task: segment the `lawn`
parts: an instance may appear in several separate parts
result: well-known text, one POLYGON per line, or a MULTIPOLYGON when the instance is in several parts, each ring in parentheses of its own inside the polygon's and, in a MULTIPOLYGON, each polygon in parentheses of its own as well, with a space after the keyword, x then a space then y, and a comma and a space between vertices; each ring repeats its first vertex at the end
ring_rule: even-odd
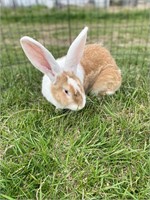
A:
MULTIPOLYGON (((43 24, 44 29, 40 33, 36 31, 41 25, 35 17, 34 26, 26 21, 30 19, 23 18, 18 22, 21 11, 15 14, 5 10, 2 14, 3 33, 1 42, 2 48, 1 55, 2 59, 1 76, 1 116, 0 127, 1 135, 0 146, 1 164, 0 185, 1 191, 0 198, 9 200, 18 199, 29 199, 76 200, 80 199, 91 200, 127 199, 142 200, 149 199, 150 181, 149 146, 150 126, 149 66, 149 56, 150 49, 148 20, 145 16, 147 11, 129 12, 128 19, 124 19, 125 13, 110 13, 110 18, 104 13, 100 21, 94 19, 92 24, 88 15, 83 15, 88 26, 92 29, 89 33, 88 42, 96 41, 99 36, 102 41, 111 51, 122 71, 123 81, 121 88, 115 95, 103 97, 99 99, 90 95, 87 96, 87 103, 85 108, 79 112, 65 111, 58 111, 41 96, 41 82, 42 74, 37 71, 29 64, 21 50, 18 42, 20 37, 27 32, 34 36, 42 42, 43 38, 47 48, 51 49, 55 56, 60 56, 65 53, 68 45, 68 32, 65 28, 62 30, 62 24, 54 17, 50 24, 47 23, 46 13, 44 11, 43 24), (53 39, 49 42, 49 35, 53 39), (54 23, 55 19, 57 23, 57 28, 54 23), (47 35, 49 29, 52 31, 47 35)), ((74 28, 72 34, 74 36, 83 24, 82 22, 77 23, 74 16, 71 27, 78 27, 74 28)), ((67 26, 67 18, 64 14, 64 27, 67 26)), ((34 10, 35 15, 39 13, 39 7, 34 10)), ((55 13, 53 9, 52 14, 55 13)))

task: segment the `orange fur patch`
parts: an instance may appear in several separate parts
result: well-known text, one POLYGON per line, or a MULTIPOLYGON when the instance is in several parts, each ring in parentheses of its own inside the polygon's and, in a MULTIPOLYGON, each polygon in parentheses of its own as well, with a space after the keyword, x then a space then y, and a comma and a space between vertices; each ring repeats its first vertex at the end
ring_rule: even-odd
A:
POLYGON ((59 76, 58 76, 55 84, 51 86, 53 87, 51 88, 53 95, 57 101, 61 103, 62 105, 66 106, 73 103, 73 104, 82 105, 83 101, 81 94, 77 91, 75 89, 71 84, 68 84, 68 77, 69 77, 76 81, 82 93, 83 92, 84 94, 84 90, 80 81, 73 73, 69 72, 64 72, 59 76), (71 95, 71 98, 67 98, 66 94, 64 93, 63 88, 67 90, 68 90, 71 95))
POLYGON ((91 44, 86 46, 84 52, 83 56, 81 60, 81 64, 83 67, 85 72, 84 87, 86 92, 91 91, 91 90, 96 93, 97 93, 101 92, 103 87, 103 92, 107 92, 109 90, 115 91, 120 87, 121 83, 121 76, 119 68, 117 66, 115 61, 108 50, 98 44, 91 44))

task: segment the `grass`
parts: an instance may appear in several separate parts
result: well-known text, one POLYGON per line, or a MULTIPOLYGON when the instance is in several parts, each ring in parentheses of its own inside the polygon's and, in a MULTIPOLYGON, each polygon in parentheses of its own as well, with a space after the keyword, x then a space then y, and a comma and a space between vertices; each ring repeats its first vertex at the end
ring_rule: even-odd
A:
MULTIPOLYGON (((15 22, 28 23, 37 23, 41 22, 43 23, 47 22, 51 23, 60 21, 60 19, 68 20, 68 8, 62 8, 60 13, 60 9, 49 9, 46 7, 39 6, 39 7, 35 6, 34 7, 22 8, 15 9, 7 8, 3 8, 2 11, 1 17, 2 23, 11 23, 15 22), (23 14, 23 12, 26 16, 25 18, 23 14)), ((112 10, 106 12, 106 10, 93 8, 86 9, 85 13, 83 8, 70 7, 69 12, 69 16, 71 21, 76 21, 80 19, 80 21, 90 21, 92 17, 92 21, 101 20, 110 20, 125 21, 126 19, 127 18, 131 20, 139 19, 138 20, 142 21, 143 17, 145 20, 149 16, 149 12, 147 8, 147 10, 136 10, 132 11, 127 9, 123 13, 121 9, 114 13, 112 10), (143 16, 141 19, 141 15, 143 16)))
MULTIPOLYGON (((102 98, 100 100, 90 95, 87 98, 87 103, 85 108, 79 112, 63 111, 58 111, 41 96, 41 74, 24 61, 24 57, 17 43, 18 34, 15 39, 7 38, 7 46, 5 46, 6 38, 2 43, 2 48, 1 89, 1 118, 0 125, 1 137, 0 144, 1 164, 0 185, 1 191, 0 198, 9 200, 18 199, 50 199, 54 200, 59 199, 63 200, 80 199, 87 199, 94 200, 125 199, 142 200, 149 199, 150 180, 149 171, 149 137, 150 123, 149 116, 150 110, 149 97, 149 71, 148 67, 149 61, 148 55, 149 47, 146 43, 148 36, 148 30, 145 25, 142 33, 140 28, 135 28, 135 32, 130 28, 133 22, 129 20, 127 28, 116 29, 119 35, 115 36, 113 30, 109 32, 112 28, 103 30, 107 32, 105 38, 104 33, 99 32, 99 36, 105 39, 108 45, 111 38, 112 52, 118 64, 122 70, 123 78, 123 83, 121 88, 115 95, 102 98), (11 68, 7 65, 12 64, 11 68)), ((62 35, 59 31, 56 39, 60 39, 60 44, 63 49, 60 55, 66 51, 66 46, 62 44, 61 39, 62 35)), ((94 28, 91 33, 91 41, 97 37, 97 33, 94 28)), ((58 50, 58 46, 53 44, 53 51, 57 56, 58 50)), ((14 35, 17 25, 15 22, 11 30, 14 35)), ((8 36, 7 27, 4 22, 3 30, 8 36)), ((26 26, 19 24, 24 33, 26 26)), ((114 22, 113 27, 118 27, 118 22, 114 22)), ((37 33, 40 39, 42 33, 37 33)), ((139 24, 139 17, 135 23, 139 24)), ((50 48, 51 44, 47 43, 50 48)), ((92 25, 96 27, 96 23, 92 25)))

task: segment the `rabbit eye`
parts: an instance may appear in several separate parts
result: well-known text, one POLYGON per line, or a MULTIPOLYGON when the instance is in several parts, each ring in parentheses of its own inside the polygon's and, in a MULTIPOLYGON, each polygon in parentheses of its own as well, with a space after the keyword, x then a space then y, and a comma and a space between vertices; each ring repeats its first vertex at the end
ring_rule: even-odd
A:
POLYGON ((63 89, 63 90, 65 93, 65 94, 69 95, 69 91, 67 89, 63 89))
POLYGON ((69 93, 68 90, 64 90, 67 95, 69 93))

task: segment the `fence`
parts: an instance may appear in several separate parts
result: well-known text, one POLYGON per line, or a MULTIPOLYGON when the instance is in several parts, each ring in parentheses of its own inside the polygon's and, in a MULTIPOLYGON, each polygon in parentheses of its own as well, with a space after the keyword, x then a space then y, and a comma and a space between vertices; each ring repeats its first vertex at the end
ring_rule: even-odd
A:
POLYGON ((27 35, 33 37, 44 45, 53 53, 56 58, 65 54, 71 42, 85 25, 89 26, 89 30, 87 43, 95 42, 102 43, 109 49, 120 65, 125 66, 129 68, 133 65, 139 65, 141 66, 149 63, 148 58, 149 58, 150 40, 149 35, 150 31, 149 20, 149 10, 150 6, 149 1, 135 1, 132 5, 130 0, 127 5, 126 1, 108 1, 107 4, 97 4, 101 1, 81 1, 83 4, 76 0, 79 4, 72 5, 70 4, 71 0, 67 0, 67 4, 63 4, 58 1, 44 1, 47 2, 54 2, 53 6, 49 7, 38 3, 40 2, 35 0, 36 4, 27 6, 20 4, 19 5, 15 4, 11 5, 2 3, 1 12, 1 67, 14 76, 16 75, 15 69, 18 68, 27 67, 29 62, 24 55, 20 46, 19 40, 22 36, 27 35))

